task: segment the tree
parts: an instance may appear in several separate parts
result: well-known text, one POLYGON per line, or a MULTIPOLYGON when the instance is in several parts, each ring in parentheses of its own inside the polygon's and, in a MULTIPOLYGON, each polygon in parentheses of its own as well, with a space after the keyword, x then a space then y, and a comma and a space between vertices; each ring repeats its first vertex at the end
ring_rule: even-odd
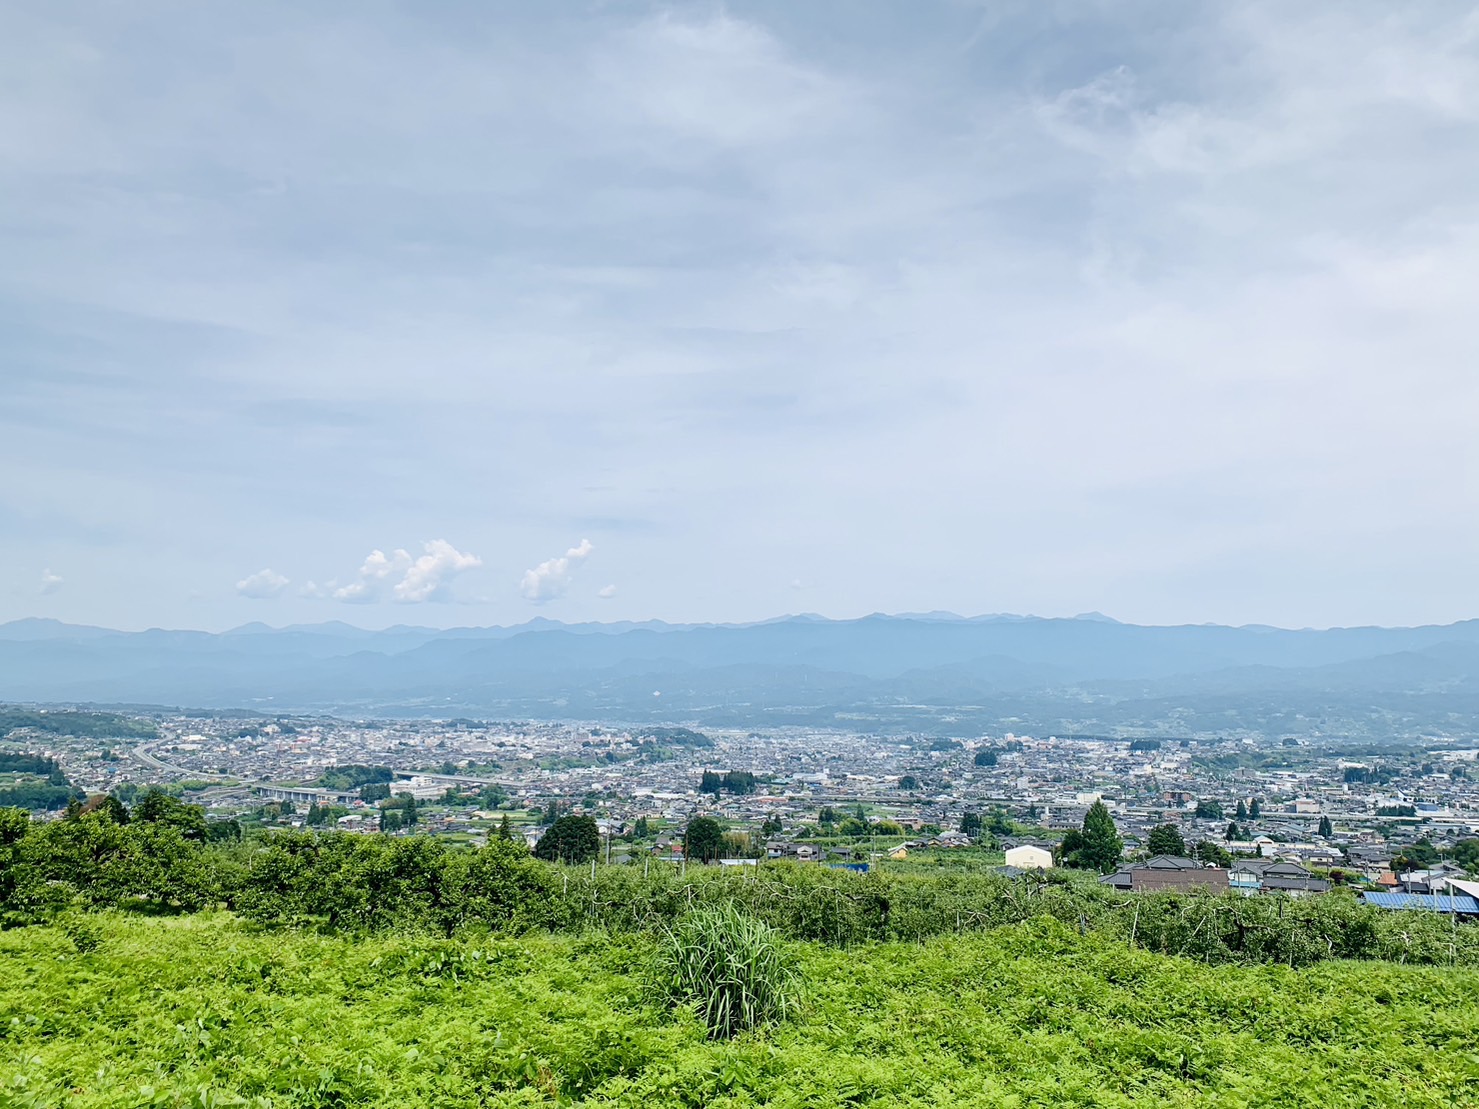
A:
POLYGON ((1214 800, 1199 800, 1196 806, 1195 815, 1198 819, 1222 819, 1224 815, 1223 805, 1218 801, 1214 800))
POLYGON ((976 752, 973 761, 974 765, 978 767, 996 767, 998 759, 997 754, 992 748, 984 748, 976 752))
POLYGON ((361 800, 368 803, 386 799, 391 796, 390 786, 385 783, 367 783, 360 787, 359 794, 361 800))
POLYGON ((1237 821, 1244 821, 1248 819, 1248 811, 1246 803, 1243 799, 1239 799, 1236 806, 1235 817, 1237 821))
POLYGON ((1162 824, 1151 829, 1147 841, 1147 847, 1151 855, 1161 855, 1184 856, 1187 852, 1186 844, 1178 828, 1170 824, 1162 824))
POLYGON ((834 809, 829 806, 823 806, 820 810, 817 821, 821 824, 827 825, 836 823, 837 817, 834 809))
POLYGON ((505 812, 501 818, 496 834, 497 838, 504 841, 511 841, 513 837, 509 815, 505 812))
POLYGON ((1260 817, 1261 813, 1261 804, 1258 798, 1254 798, 1251 803, 1249 814, 1250 818, 1256 819, 1260 817))
POLYGON ((1333 826, 1328 816, 1322 816, 1319 823, 1317 835, 1326 838, 1333 836, 1333 826))
POLYGON ((770 816, 763 823, 761 827, 761 835, 767 839, 771 838, 780 834, 783 829, 782 821, 776 816, 770 816))
POLYGON ((704 862, 708 862, 722 857, 724 849, 724 834, 721 825, 713 818, 701 816, 692 819, 686 827, 683 839, 684 851, 687 858, 704 862))
POLYGON ((633 836, 637 839, 646 839, 650 834, 649 824, 646 816, 641 816, 636 819, 633 829, 633 836))
POLYGON ((959 830, 973 839, 979 838, 982 830, 982 819, 979 813, 968 811, 962 815, 959 826, 959 830))
POLYGON ((899 781, 899 789, 907 791, 913 791, 919 789, 919 780, 913 774, 904 774, 899 781))
POLYGON ((1107 874, 1118 864, 1123 850, 1123 844, 1111 815, 1102 801, 1096 801, 1087 812, 1080 831, 1071 831, 1064 837, 1060 849, 1062 866, 1095 870, 1107 874))
POLYGON ((1211 841, 1203 840, 1196 846, 1195 857, 1204 862, 1214 866, 1226 868, 1230 866, 1232 862, 1231 855, 1219 845, 1211 841))
POLYGON ((1231 822, 1226 829, 1225 838, 1226 841, 1235 841, 1243 839, 1241 830, 1236 822, 1231 822))
POLYGON ((558 819, 558 808, 555 800, 550 800, 544 813, 543 822, 547 825, 553 825, 558 819))
POLYGON ((586 815, 567 815, 558 818, 541 837, 535 848, 534 854, 540 859, 575 864, 588 862, 598 854, 600 843, 599 829, 593 817, 586 815))
POLYGON ((135 821, 178 827, 185 839, 201 842, 206 841, 208 834, 205 810, 197 806, 187 804, 159 790, 151 789, 144 794, 133 810, 132 816, 135 821))

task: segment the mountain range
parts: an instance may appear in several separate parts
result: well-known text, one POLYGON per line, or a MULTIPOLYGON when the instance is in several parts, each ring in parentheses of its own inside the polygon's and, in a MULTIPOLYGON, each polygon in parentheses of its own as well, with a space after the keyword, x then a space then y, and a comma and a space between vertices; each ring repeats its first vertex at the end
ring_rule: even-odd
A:
POLYGON ((836 620, 805 614, 747 625, 642 623, 566 624, 542 619, 511 627, 361 629, 339 622, 274 628, 254 623, 220 633, 155 629, 133 633, 31 618, 0 625, 0 699, 29 703, 106 703, 341 715, 682 721, 744 727, 794 725, 942 732, 999 727, 1072 731, 1143 729, 1180 731, 1329 732, 1380 738, 1420 731, 1458 737, 1479 727, 1479 619, 1446 625, 1289 630, 1264 626, 1139 626, 1090 613, 1070 619, 928 613, 836 620))

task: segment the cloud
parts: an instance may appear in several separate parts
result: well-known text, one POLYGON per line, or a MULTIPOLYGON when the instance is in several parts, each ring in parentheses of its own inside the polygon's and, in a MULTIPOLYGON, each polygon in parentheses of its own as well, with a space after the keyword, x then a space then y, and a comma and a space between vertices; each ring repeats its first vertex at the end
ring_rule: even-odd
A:
POLYGON ((568 549, 564 556, 547 560, 536 567, 525 572, 519 586, 521 594, 532 603, 540 604, 562 596, 567 590, 574 567, 587 558, 594 549, 588 539, 582 539, 579 546, 568 549))
POLYGON ((49 569, 44 569, 40 579, 40 594, 49 595, 56 592, 65 581, 62 577, 54 573, 49 569))
POLYGON ((603 599, 610 599, 616 596, 617 588, 614 584, 608 584, 599 590, 597 596, 603 599))
POLYGON ((482 565, 481 559, 473 554, 459 551, 443 538, 424 542, 422 555, 414 558, 405 549, 397 549, 388 555, 377 548, 369 554, 360 568, 358 580, 342 586, 333 581, 322 587, 312 586, 318 595, 349 603, 372 603, 388 599, 401 603, 421 603, 448 599, 450 582, 458 574, 482 565))
POLYGON ((271 568, 266 568, 237 582, 235 586, 236 592, 241 596, 253 599, 268 599, 280 596, 290 583, 288 578, 275 572, 271 568))
POLYGON ((461 552, 444 540, 431 540, 424 545, 424 554, 412 562, 401 581, 394 586, 395 600, 410 603, 418 603, 441 598, 449 579, 462 572, 481 566, 481 560, 475 555, 461 552))

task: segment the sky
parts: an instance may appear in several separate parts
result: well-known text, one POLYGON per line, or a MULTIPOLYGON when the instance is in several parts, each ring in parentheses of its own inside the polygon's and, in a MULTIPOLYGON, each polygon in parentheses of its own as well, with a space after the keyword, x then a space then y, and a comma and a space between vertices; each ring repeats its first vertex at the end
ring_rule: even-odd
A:
POLYGON ((1413 624, 1479 617, 1479 6, 1472 4, 812 0, 745 3, 196 3, 53 1, 0 6, 0 619, 41 616, 131 629, 343 620, 363 626, 509 624, 529 619, 743 621, 796 612, 1104 613, 1139 623, 1413 624))

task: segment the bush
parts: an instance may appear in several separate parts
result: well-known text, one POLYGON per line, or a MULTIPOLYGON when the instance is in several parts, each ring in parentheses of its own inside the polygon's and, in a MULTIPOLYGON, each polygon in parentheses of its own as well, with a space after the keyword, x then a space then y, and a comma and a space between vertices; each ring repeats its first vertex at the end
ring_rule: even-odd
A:
POLYGON ((787 1016, 795 1009, 798 975, 777 931, 728 903, 695 909, 667 933, 660 955, 659 983, 669 1002, 692 1007, 713 1038, 728 1039, 741 1032, 787 1016))

